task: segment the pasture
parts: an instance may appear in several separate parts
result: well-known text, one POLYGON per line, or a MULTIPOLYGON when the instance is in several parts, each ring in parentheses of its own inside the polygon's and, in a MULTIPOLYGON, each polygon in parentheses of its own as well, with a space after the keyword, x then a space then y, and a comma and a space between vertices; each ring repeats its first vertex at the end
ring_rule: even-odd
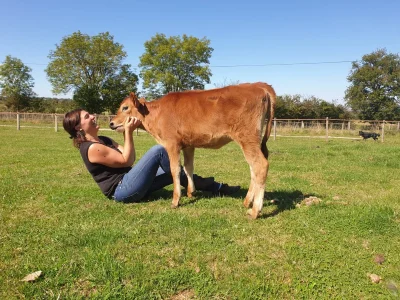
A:
MULTIPOLYGON (((67 134, 46 129, 25 129, 17 132, 14 128, 0 127, 0 259, 0 299, 82 299, 86 298, 111 299, 397 299, 400 294, 400 136, 388 135, 384 143, 371 141, 280 138, 269 140, 270 166, 262 215, 258 220, 249 220, 242 204, 249 182, 249 169, 238 146, 232 142, 220 150, 197 149, 195 155, 195 173, 204 176, 214 176, 217 180, 241 186, 241 191, 232 197, 214 198, 200 191, 193 200, 183 196, 179 209, 171 210, 172 186, 153 194, 148 201, 135 204, 117 204, 104 197, 84 167, 78 151, 73 148, 67 134), (21 282, 22 277, 39 270, 43 273, 35 282, 21 282), (322 202, 308 206, 301 201, 310 196, 316 196, 322 202), (381 282, 373 283, 368 274, 377 274, 381 282)), ((134 137, 138 158, 155 143, 149 135, 143 133, 134 137)), ((105 130, 101 133, 122 142, 122 135, 105 130)))

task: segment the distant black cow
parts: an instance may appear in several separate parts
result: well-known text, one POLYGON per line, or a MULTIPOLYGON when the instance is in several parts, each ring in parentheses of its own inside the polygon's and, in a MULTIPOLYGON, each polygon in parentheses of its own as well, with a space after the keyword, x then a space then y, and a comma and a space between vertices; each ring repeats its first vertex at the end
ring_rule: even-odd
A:
POLYGON ((367 132, 359 131, 359 135, 365 140, 369 138, 373 138, 374 140, 378 140, 378 138, 380 135, 381 134, 371 132, 367 132))

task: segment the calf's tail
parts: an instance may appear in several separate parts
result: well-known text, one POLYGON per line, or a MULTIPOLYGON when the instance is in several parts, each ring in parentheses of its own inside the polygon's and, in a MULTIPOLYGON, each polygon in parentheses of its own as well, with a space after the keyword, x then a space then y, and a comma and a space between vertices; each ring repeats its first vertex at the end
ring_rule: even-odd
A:
POLYGON ((274 115, 276 103, 276 94, 272 86, 268 85, 265 89, 264 87, 266 102, 265 100, 266 109, 266 113, 265 115, 268 119, 263 138, 261 144, 261 150, 265 158, 268 159, 268 149, 266 144, 271 133, 273 118, 274 120, 274 115))

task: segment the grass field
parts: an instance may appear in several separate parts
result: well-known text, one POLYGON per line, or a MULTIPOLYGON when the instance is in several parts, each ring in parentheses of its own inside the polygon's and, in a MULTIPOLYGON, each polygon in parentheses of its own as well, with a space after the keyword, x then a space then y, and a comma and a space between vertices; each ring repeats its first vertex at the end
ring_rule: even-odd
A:
MULTIPOLYGON (((388 136, 384 143, 371 141, 278 138, 269 142, 270 168, 262 217, 256 220, 249 220, 242 204, 249 182, 249 169, 239 148, 233 142, 220 150, 196 150, 195 172, 203 176, 215 176, 217 180, 242 185, 242 190, 233 197, 214 198, 200 192, 193 200, 183 196, 179 209, 170 209, 172 186, 156 193, 147 202, 126 205, 114 203, 103 196, 86 170, 77 150, 73 148, 67 134, 49 129, 24 129, 18 132, 14 128, 0 127, 0 299, 265 299, 397 299, 400 295, 400 136, 388 136), (44 273, 34 282, 20 281, 28 274, 40 270, 44 273), (303 198, 317 196, 322 202, 311 206, 301 205, 303 198), (381 277, 380 283, 372 283, 369 274, 375 274, 381 277)), ((153 139, 145 133, 134 137, 139 158, 154 143, 153 139)), ((121 135, 107 131, 107 135, 121 142, 121 135)))

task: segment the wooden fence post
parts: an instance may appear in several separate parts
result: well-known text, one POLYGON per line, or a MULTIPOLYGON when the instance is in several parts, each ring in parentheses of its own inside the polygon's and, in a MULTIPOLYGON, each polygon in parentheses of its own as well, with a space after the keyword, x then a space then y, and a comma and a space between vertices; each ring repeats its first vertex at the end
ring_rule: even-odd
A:
POLYGON ((382 123, 382 128, 381 141, 383 144, 384 140, 384 133, 385 121, 384 119, 382 123))
POLYGON ((19 132, 20 128, 20 115, 21 114, 17 113, 17 129, 19 132))
POLYGON ((277 121, 276 123, 276 118, 274 118, 274 128, 273 126, 274 134, 274 142, 276 139, 276 125, 277 121))
POLYGON ((329 131, 329 119, 330 118, 326 117, 326 141, 328 141, 329 131))
POLYGON ((58 132, 58 123, 57 120, 58 122, 57 118, 58 119, 56 114, 54 115, 55 117, 55 132, 58 132))

